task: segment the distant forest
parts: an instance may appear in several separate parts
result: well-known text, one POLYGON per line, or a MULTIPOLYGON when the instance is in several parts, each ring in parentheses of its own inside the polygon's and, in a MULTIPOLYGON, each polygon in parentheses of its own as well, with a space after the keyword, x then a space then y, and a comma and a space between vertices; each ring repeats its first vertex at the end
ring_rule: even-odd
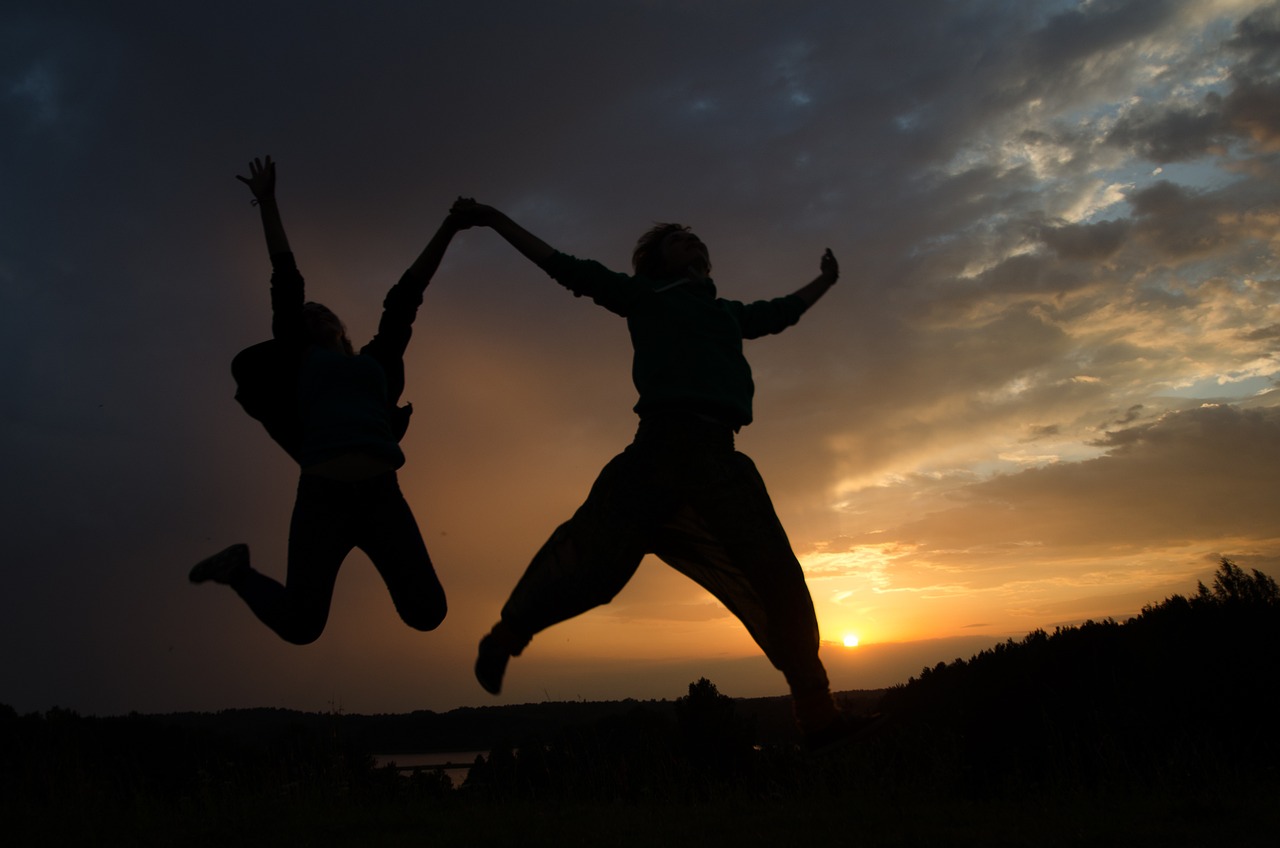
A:
POLYGON ((264 709, 192 714, 86 717, 61 709, 23 715, 0 705, 0 815, 15 833, 31 835, 58 818, 64 828, 75 816, 139 819, 253 809, 253 803, 335 805, 565 801, 592 803, 739 798, 751 799, 874 798, 877 805, 920 796, 959 802, 1068 792, 1110 796, 1138 791, 1173 798, 1207 792, 1262 791, 1279 798, 1280 594, 1275 580, 1258 571, 1246 572, 1224 557, 1211 585, 1149 605, 1127 622, 1108 620, 1031 633, 973 656, 926 668, 900 687, 839 694, 850 712, 879 714, 883 720, 864 739, 822 759, 806 755, 791 725, 789 698, 731 699, 705 679, 691 682, 688 695, 673 701, 566 702, 373 716, 264 709), (440 772, 407 773, 375 765, 372 753, 487 750, 458 789, 440 772))

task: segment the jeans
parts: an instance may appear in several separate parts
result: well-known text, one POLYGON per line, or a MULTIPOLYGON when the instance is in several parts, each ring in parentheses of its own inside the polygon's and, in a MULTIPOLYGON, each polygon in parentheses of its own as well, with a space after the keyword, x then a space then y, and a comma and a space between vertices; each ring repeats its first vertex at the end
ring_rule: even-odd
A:
POLYGON ((289 534, 287 574, 285 585, 250 568, 231 580, 231 587, 242 597, 257 617, 286 641, 300 645, 315 641, 325 629, 337 575, 346 556, 356 546, 366 553, 383 578, 399 615, 409 626, 422 631, 434 630, 443 620, 447 611, 446 595, 436 575, 415 519, 401 492, 394 471, 351 483, 303 473, 300 478, 289 534))

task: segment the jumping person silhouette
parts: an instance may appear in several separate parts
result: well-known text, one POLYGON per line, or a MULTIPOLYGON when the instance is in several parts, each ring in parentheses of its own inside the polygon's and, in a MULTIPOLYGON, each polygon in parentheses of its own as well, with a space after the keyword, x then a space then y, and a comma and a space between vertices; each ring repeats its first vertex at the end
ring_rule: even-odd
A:
POLYGON ((275 196, 276 166, 269 157, 249 163, 250 177, 236 176, 250 188, 259 207, 271 264, 272 339, 242 351, 232 362, 239 402, 302 467, 289 533, 286 582, 282 584, 250 567, 248 545, 238 543, 199 563, 188 574, 192 583, 217 582, 232 587, 261 621, 290 643, 307 644, 318 638, 326 625, 337 574, 346 555, 356 546, 366 553, 385 581, 401 619, 422 632, 436 629, 447 613, 446 599, 416 521, 399 488, 396 471, 406 461, 398 443, 407 429, 411 406, 397 407, 404 385, 403 358, 423 295, 458 227, 452 216, 446 219, 413 264, 386 295, 376 336, 356 354, 338 317, 320 303, 304 302, 304 283, 287 240, 275 196))
POLYGON ((856 724, 837 710, 819 654, 819 630, 804 576, 754 463, 734 447, 734 433, 752 421, 753 382, 742 341, 780 332, 790 326, 838 280, 838 263, 829 249, 821 257, 819 275, 789 296, 746 304, 717 297, 707 248, 685 225, 660 223, 644 234, 633 251, 634 277, 557 251, 494 208, 463 198, 452 209, 462 227, 489 226, 560 284, 626 319, 634 350, 632 376, 640 397, 634 409, 641 419, 633 442, 603 468, 585 501, 536 554, 501 611, 501 619, 481 641, 474 672, 484 689, 498 695, 510 656, 519 656, 534 634, 609 601, 626 585, 646 553, 654 554, 707 589, 736 615, 790 685, 797 722, 811 748, 820 749, 852 734, 856 724))

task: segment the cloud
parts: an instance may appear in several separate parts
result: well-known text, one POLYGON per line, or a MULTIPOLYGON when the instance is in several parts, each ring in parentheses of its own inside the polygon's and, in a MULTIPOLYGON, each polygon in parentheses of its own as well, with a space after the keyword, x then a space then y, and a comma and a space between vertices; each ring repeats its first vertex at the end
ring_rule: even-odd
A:
POLYGON ((1039 237, 1062 259, 1094 261, 1107 259, 1119 250, 1129 233, 1132 225, 1128 220, 1118 219, 1088 224, 1068 224, 1039 230, 1039 237))
POLYGON ((1060 463, 975 483, 952 493, 958 504, 892 530, 893 539, 921 546, 919 552, 972 550, 990 545, 1038 545, 1048 549, 1090 551, 1103 562, 1109 553, 1145 548, 1160 549, 1182 545, 1255 547, 1280 545, 1280 525, 1263 505, 1280 494, 1280 485, 1268 471, 1280 457, 1280 408, 1246 409, 1223 405, 1168 413, 1154 422, 1109 432, 1099 443, 1106 455, 1078 463, 1060 463))
MULTIPOLYGON (((231 599, 187 590, 185 562, 245 537, 268 563, 282 563, 295 470, 231 400, 228 358, 269 331, 267 268, 256 211, 234 176, 254 154, 279 159, 281 207, 311 293, 338 309, 357 338, 372 335, 382 294, 416 255, 458 193, 497 204, 556 247, 624 269, 634 240, 654 219, 686 220, 710 243, 721 293, 744 300, 786 293, 813 278, 822 248, 834 248, 844 276, 793 330, 747 345, 757 382, 757 420, 737 441, 759 464, 832 628, 857 615, 906 639, 934 626, 1071 619, 1088 597, 1133 599, 1201 569, 1213 548, 1272 563, 1274 488, 1256 472, 1272 454, 1280 363, 1280 182, 1276 171, 1279 4, 1250 2, 806 3, 606 3, 368 4, 298 15, 290 3, 132 3, 9 3, 0 32, 0 153, 13 163, 0 224, 0 325, 10 409, 0 419, 20 500, 6 525, 13 559, 26 563, 0 616, 15 665, 23 705, 80 698, 145 709, 150 667, 195 701, 230 691, 282 700, 335 689, 395 692, 400 661, 456 702, 472 696, 468 655, 536 547, 580 502, 599 468, 628 441, 635 426, 626 323, 563 291, 490 232, 461 233, 428 292, 409 352, 407 397, 417 408, 401 479, 452 597, 447 627, 423 641, 395 623, 375 575, 356 558, 342 578, 330 640, 307 655, 275 648, 231 599), (60 600, 83 621, 57 630, 33 612, 60 600), (120 619, 130 623, 120 643, 95 636, 120 619)), ((683 579, 647 567, 617 605, 541 643, 622 655, 660 641, 672 656, 694 644, 748 652, 740 627, 683 579)), ((424 683, 398 699, 442 699, 424 683)))

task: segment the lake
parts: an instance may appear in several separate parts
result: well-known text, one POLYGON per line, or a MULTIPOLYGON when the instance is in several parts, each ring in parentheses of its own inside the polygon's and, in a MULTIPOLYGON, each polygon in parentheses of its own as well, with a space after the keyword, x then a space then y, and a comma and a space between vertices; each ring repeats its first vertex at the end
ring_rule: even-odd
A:
POLYGON ((373 754, 377 766, 381 767, 394 763, 397 768, 407 770, 403 773, 407 776, 411 773, 408 769, 417 768, 429 770, 433 767, 445 766, 444 771, 456 788, 464 782, 477 756, 488 757, 489 751, 463 751, 461 752, 446 752, 399 754, 373 754))

